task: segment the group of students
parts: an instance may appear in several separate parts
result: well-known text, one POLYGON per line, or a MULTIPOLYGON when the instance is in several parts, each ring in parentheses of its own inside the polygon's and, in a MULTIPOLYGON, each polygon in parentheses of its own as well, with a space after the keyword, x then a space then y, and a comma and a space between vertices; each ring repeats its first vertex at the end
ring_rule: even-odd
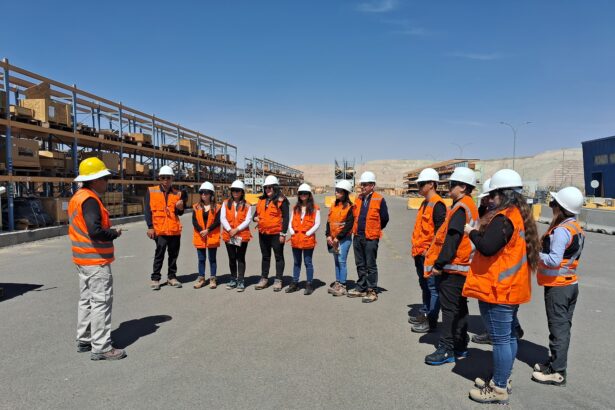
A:
POLYGON ((425 363, 431 365, 451 363, 468 355, 468 298, 478 299, 479 311, 488 334, 477 338, 493 345, 493 373, 489 380, 477 378, 468 396, 473 400, 482 403, 508 403, 511 392, 511 375, 517 351, 517 340, 522 334, 517 317, 519 306, 531 300, 532 274, 536 273, 538 285, 544 286, 544 298, 549 330, 550 356, 544 364, 535 364, 531 378, 538 383, 565 386, 568 348, 570 342, 572 319, 578 294, 577 270, 583 247, 585 235, 576 218, 585 202, 582 194, 576 187, 567 187, 551 194, 550 206, 553 211, 553 219, 546 233, 540 239, 531 209, 522 193, 523 182, 519 174, 511 169, 498 170, 484 185, 479 209, 470 196, 477 185, 474 171, 465 167, 457 167, 449 178, 449 194, 453 202, 449 209, 436 191, 439 180, 439 174, 432 168, 423 169, 417 180, 419 192, 425 199, 419 209, 412 237, 412 253, 422 293, 422 304, 418 314, 409 317, 413 332, 422 333, 437 331, 440 310, 442 314, 439 341, 435 352, 425 357, 425 363))

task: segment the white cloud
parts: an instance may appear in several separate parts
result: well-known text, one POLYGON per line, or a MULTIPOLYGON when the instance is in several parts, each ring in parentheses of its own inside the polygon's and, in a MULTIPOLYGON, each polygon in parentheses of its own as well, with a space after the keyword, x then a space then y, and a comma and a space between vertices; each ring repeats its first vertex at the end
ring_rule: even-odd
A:
POLYGON ((497 53, 482 53, 460 52, 455 52, 451 53, 448 53, 447 56, 452 57, 462 58, 466 59, 484 61, 489 61, 498 60, 504 58, 503 54, 497 53))
POLYGON ((399 0, 371 0, 358 4, 356 8, 359 11, 369 13, 382 13, 389 12, 397 8, 399 4, 399 0))

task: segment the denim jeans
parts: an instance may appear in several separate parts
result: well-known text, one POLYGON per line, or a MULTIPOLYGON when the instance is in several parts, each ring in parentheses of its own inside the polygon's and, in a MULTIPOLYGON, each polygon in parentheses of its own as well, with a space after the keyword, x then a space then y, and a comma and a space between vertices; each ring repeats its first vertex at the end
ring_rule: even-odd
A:
POLYGON ((428 316, 430 323, 434 324, 437 322, 440 310, 439 288, 440 276, 433 275, 428 278, 424 278, 424 262, 425 256, 419 255, 414 258, 417 275, 422 293, 422 306, 419 312, 424 313, 428 316))
POLYGON ((210 272, 210 277, 215 277, 217 272, 217 262, 216 258, 217 254, 217 248, 208 248, 210 249, 202 248, 197 248, 198 262, 198 274, 201 278, 205 276, 205 267, 207 258, 209 258, 210 272))
POLYGON ((485 302, 479 301, 479 307, 481 315, 489 333, 492 342, 493 350, 493 361, 494 365, 493 378, 495 385, 501 388, 506 388, 508 380, 512 372, 513 365, 517 352, 517 338, 515 330, 515 322, 514 318, 518 309, 518 305, 491 304, 485 302))
POLYGON ((298 284, 300 276, 302 261, 302 256, 306 267, 307 282, 312 282, 313 280, 314 270, 312 262, 312 258, 314 249, 304 249, 292 248, 293 258, 294 258, 293 275, 293 282, 298 284))
POLYGON ((342 284, 345 284, 347 279, 347 260, 352 240, 348 237, 339 242, 339 253, 333 254, 335 266, 336 281, 342 284))
POLYGON ((422 299, 422 305, 419 312, 426 314, 429 310, 429 306, 431 301, 431 296, 430 291, 428 287, 427 280, 424 276, 424 261, 425 257, 421 255, 414 256, 415 267, 418 278, 419 285, 421 289, 422 299))

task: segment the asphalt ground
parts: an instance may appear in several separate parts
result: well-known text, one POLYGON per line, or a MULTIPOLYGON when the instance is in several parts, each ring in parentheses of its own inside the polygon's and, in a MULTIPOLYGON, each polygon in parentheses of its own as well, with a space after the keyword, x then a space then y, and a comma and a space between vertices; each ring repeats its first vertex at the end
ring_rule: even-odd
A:
MULTIPOLYGON (((489 375, 491 366, 490 347, 470 344, 470 356, 453 364, 430 368, 422 360, 433 351, 438 334, 422 335, 412 334, 407 321, 409 308, 420 301, 419 287, 409 251, 409 240, 416 212, 406 210, 406 200, 387 197, 392 219, 380 244, 379 260, 381 294, 377 303, 363 304, 360 300, 328 296, 326 287, 334 279, 333 258, 327 253, 323 226, 318 233, 319 242, 313 259, 320 286, 313 295, 274 293, 271 288, 260 291, 253 289, 261 270, 258 242, 253 240, 248 247, 248 289, 243 294, 223 288, 229 277, 225 247, 218 252, 218 275, 222 284, 217 290, 191 288, 196 275, 196 253, 191 242, 190 214, 183 217, 184 231, 178 267, 183 289, 164 287, 157 293, 148 289, 155 244, 146 238, 144 222, 125 225, 128 230, 116 242, 117 259, 112 267, 114 275, 113 338, 117 346, 125 347, 129 357, 118 362, 93 362, 87 353, 76 353, 75 343, 78 278, 71 260, 67 236, 0 250, 0 279, 6 295, 0 302, 0 409, 63 409, 222 408, 244 409, 336 408, 371 409, 382 408, 486 408, 470 401, 467 396, 475 377, 489 375)), ((542 288, 535 285, 532 302, 521 307, 519 317, 525 331, 513 373, 513 391, 510 408, 613 408, 609 383, 613 374, 612 343, 615 338, 614 236, 589 233, 581 263, 580 294, 574 317, 567 387, 543 386, 530 381, 531 366, 547 357, 548 335, 542 288)), ((476 302, 470 300, 470 332, 483 332, 476 302)), ((292 273, 292 253, 289 245, 285 248, 287 284, 292 273)), ((352 250, 349 259, 349 279, 357 279, 352 250)))

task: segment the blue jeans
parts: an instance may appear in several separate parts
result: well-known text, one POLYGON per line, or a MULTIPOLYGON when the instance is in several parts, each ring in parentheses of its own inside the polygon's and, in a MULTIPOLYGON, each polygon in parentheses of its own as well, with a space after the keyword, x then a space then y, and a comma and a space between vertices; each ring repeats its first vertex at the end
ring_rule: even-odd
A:
POLYGON ((428 278, 424 278, 424 261, 425 257, 421 255, 417 255, 414 259, 417 274, 422 293, 422 306, 419 311, 426 314, 432 323, 436 323, 438 318, 440 309, 439 288, 439 282, 440 276, 433 275, 428 278))
POLYGON ((342 284, 345 284, 347 279, 347 261, 348 255, 352 241, 349 236, 343 240, 339 242, 339 254, 333 254, 335 266, 336 281, 342 284))
POLYGON ((215 277, 217 270, 217 263, 216 258, 217 252, 217 248, 208 248, 210 249, 202 248, 197 248, 198 264, 198 274, 201 278, 205 276, 205 266, 207 258, 209 256, 210 274, 211 277, 215 277))
POLYGON ((293 275, 293 282, 297 283, 299 282, 302 260, 302 256, 306 267, 307 282, 312 282, 314 273, 314 270, 312 260, 314 249, 306 249, 292 248, 293 258, 294 258, 293 275))
POLYGON ((513 365, 517 352, 517 339, 515 329, 515 317, 519 305, 490 304, 485 302, 479 301, 479 307, 481 315, 489 333, 492 342, 493 350, 493 361, 494 365, 493 376, 493 380, 496 386, 503 388, 507 388, 507 382, 512 372, 513 365))

